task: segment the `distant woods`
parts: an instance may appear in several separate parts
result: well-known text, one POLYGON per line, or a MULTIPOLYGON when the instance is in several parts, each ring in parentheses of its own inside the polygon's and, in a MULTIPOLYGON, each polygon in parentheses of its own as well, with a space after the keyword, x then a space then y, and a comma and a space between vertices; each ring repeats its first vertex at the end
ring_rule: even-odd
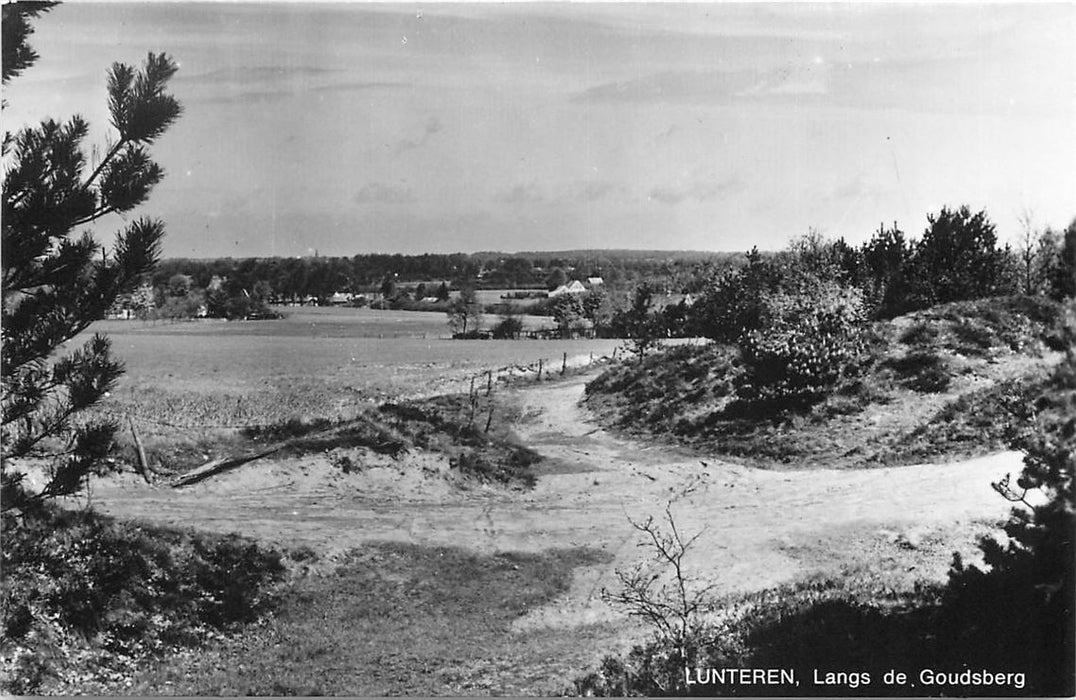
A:
MULTIPOLYGON (((556 317, 557 327, 572 327, 578 317, 599 335, 671 337, 700 336, 730 343, 762 326, 768 305, 819 282, 856 291, 855 311, 867 319, 888 318, 941 303, 1016 293, 1060 299, 1076 294, 1076 220, 1064 230, 1037 228, 1028 220, 1016 245, 1002 244, 986 212, 960 207, 929 214, 921 236, 910 235, 896 225, 882 226, 859 246, 810 232, 777 252, 713 253, 618 251, 581 251, 561 253, 390 254, 365 254, 348 257, 174 259, 162 261, 140 291, 124 301, 131 315, 253 317, 267 316, 269 304, 375 304, 385 308, 449 311, 449 291, 507 289, 518 310, 556 317), (577 282, 587 286, 588 292, 543 300, 547 292, 577 282), (643 300, 649 318, 637 318, 643 300), (637 298, 644 283, 646 299, 637 298)), ((484 306, 485 314, 512 315, 506 304, 484 306)))
POLYGON ((469 285, 480 289, 550 290, 569 281, 601 277, 606 284, 629 286, 644 279, 662 279, 670 289, 688 288, 704 269, 716 264, 731 263, 743 255, 715 253, 610 251, 581 251, 574 253, 474 253, 405 255, 401 254, 362 254, 349 257, 170 259, 161 262, 152 279, 153 287, 164 287, 175 274, 188 275, 195 287, 205 289, 215 276, 238 288, 250 290, 259 282, 267 284, 274 297, 289 301, 313 298, 327 303, 335 292, 354 293, 375 292, 393 296, 403 291, 435 298, 442 282, 455 290, 469 285))

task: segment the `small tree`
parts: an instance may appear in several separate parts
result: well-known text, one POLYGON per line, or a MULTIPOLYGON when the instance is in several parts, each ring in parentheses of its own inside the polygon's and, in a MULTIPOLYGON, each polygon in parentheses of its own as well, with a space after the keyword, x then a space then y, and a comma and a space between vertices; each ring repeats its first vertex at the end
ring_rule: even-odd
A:
MULTIPOLYGON (((87 174, 81 143, 88 133, 88 124, 78 115, 63 123, 50 120, 4 137, 3 219, 2 223, 3 329, 0 380, 2 384, 2 458, 0 476, 2 508, 24 508, 44 498, 75 493, 90 473, 102 469, 118 426, 113 421, 75 420, 81 413, 98 402, 122 374, 122 364, 111 356, 109 340, 99 333, 69 355, 53 359, 53 351, 100 319, 121 293, 130 292, 157 262, 164 229, 162 222, 141 217, 117 234, 115 245, 107 252, 88 232, 74 237, 74 230, 110 213, 126 213, 143 203, 164 174, 146 150, 180 115, 181 105, 164 90, 177 65, 166 55, 150 53, 141 70, 116 62, 108 73, 108 107, 116 138, 99 163, 87 174), (14 460, 30 455, 52 440, 51 476, 38 496, 30 496, 22 486, 22 475, 15 470, 14 460)), ((33 63, 36 54, 24 43, 29 33, 27 19, 43 8, 39 3, 3 5, 3 83, 33 63)))
POLYGON ((496 325, 492 328, 492 336, 496 339, 517 339, 523 330, 523 322, 516 313, 513 307, 509 305, 506 311, 496 325))
POLYGON ((580 327, 584 318, 585 310, 582 300, 575 294, 566 293, 556 297, 549 303, 549 310, 556 324, 562 338, 569 338, 575 329, 580 327))
POLYGON ((874 310, 874 314, 883 318, 899 315, 908 309, 907 268, 913 252, 913 247, 894 221, 893 227, 888 229, 882 224, 869 241, 863 244, 861 251, 864 269, 860 285, 864 292, 868 306, 874 310))
POLYGON ((916 246, 909 266, 910 294, 915 308, 923 308, 947 302, 976 299, 1015 291, 1009 276, 1009 250, 998 247, 995 227, 983 210, 973 214, 966 205, 957 209, 944 208, 936 215, 928 215, 929 226, 916 246))
POLYGON ((467 286, 462 289, 458 298, 450 302, 449 308, 446 312, 448 316, 448 323, 454 335, 466 335, 469 331, 476 331, 481 323, 482 317, 482 306, 478 301, 474 287, 467 286))
POLYGON ((546 286, 548 290, 552 291, 568 283, 568 279, 567 275, 561 267, 555 267, 546 278, 546 286))
MULTIPOLYGON (((629 615, 642 619, 656 634, 659 640, 671 646, 676 652, 676 658, 670 659, 671 665, 686 668, 696 661, 701 633, 705 627, 702 614, 712 607, 712 586, 700 586, 688 572, 685 560, 691 548, 702 533, 687 537, 680 531, 672 514, 670 501, 665 508, 666 527, 656 523, 652 516, 640 523, 629 518, 630 525, 645 536, 640 546, 650 549, 653 555, 647 560, 638 562, 629 568, 615 570, 621 586, 614 592, 603 588, 601 594, 604 601, 626 610, 629 615)), ((661 691, 668 693, 677 688, 665 687, 661 691)))
POLYGON ((393 300, 397 295, 397 290, 396 275, 389 273, 383 279, 380 288, 381 296, 387 301, 393 300))
POLYGON ((644 282, 636 287, 633 294, 631 305, 619 315, 616 325, 628 340, 630 349, 637 359, 641 362, 649 351, 660 347, 665 331, 662 315, 653 309, 654 286, 644 282))

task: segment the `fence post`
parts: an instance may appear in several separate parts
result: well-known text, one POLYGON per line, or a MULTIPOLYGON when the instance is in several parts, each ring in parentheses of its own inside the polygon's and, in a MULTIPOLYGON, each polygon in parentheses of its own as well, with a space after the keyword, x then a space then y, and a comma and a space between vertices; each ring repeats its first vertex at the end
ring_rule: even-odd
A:
POLYGON ((469 420, 468 427, 473 426, 475 413, 477 406, 477 395, 475 391, 475 375, 472 375, 471 378, 468 399, 469 397, 469 420))
POLYGON ((131 414, 127 414, 127 420, 130 427, 135 445, 138 460, 139 472, 143 478, 147 483, 151 483, 149 472, 148 461, 141 441, 134 422, 130 415, 131 414))
POLYGON ((487 435, 490 430, 494 410, 494 406, 493 401, 489 402, 488 414, 486 423, 485 428, 485 432, 487 435))
POLYGON ((565 374, 567 366, 567 354, 565 351, 563 354, 561 373, 562 375, 565 374))
POLYGON ((538 368, 537 381, 541 381, 542 377, 543 367, 543 360, 539 358, 538 364, 538 368))
POLYGON ((491 393, 492 387, 492 378, 493 370, 487 370, 487 381, 486 396, 489 397, 491 393))

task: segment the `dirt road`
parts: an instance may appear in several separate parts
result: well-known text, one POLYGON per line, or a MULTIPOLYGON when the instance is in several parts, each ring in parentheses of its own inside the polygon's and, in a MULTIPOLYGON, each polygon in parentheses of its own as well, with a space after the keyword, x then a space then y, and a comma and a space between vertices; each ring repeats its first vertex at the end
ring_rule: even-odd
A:
POLYGON ((596 427, 579 403, 587 377, 521 389, 525 412, 517 430, 524 442, 546 456, 536 488, 524 492, 456 484, 443 457, 413 454, 399 462, 378 458, 359 473, 345 474, 325 456, 255 462, 229 474, 182 489, 147 486, 131 476, 97 483, 91 495, 96 508, 118 515, 224 532, 235 531, 285 546, 309 545, 328 557, 365 542, 383 540, 459 546, 484 552, 586 546, 607 551, 610 561, 578 572, 569 594, 520 620, 519 627, 579 625, 616 615, 599 599, 600 588, 616 586, 615 570, 648 555, 629 519, 660 518, 669 501, 678 527, 688 534, 703 532, 688 560, 694 574, 725 592, 758 590, 815 570, 845 571, 867 563, 888 576, 942 578, 955 549, 974 559, 976 536, 1004 517, 1009 507, 990 487, 990 481, 1020 469, 1020 454, 1006 453, 959 463, 848 471, 769 471, 754 469, 617 437, 596 427))

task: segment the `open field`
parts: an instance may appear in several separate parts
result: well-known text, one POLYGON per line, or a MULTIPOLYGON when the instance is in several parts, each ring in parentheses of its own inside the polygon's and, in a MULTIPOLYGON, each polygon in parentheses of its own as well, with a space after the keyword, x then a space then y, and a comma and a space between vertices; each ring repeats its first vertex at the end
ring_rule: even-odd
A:
MULTIPOLYGON (((101 321, 88 331, 108 333, 117 356, 125 362, 128 371, 97 411, 122 421, 131 416, 149 447, 209 442, 241 427, 278 423, 292 419, 346 419, 385 400, 466 391, 473 375, 490 370, 503 379, 535 375, 540 360, 546 373, 560 371, 566 353, 569 366, 578 367, 614 353, 620 340, 488 340, 462 341, 448 339, 444 314, 416 312, 301 307, 287 309, 287 318, 275 321, 158 323, 135 321, 101 321)), ((85 336, 68 343, 75 348, 85 336)))

